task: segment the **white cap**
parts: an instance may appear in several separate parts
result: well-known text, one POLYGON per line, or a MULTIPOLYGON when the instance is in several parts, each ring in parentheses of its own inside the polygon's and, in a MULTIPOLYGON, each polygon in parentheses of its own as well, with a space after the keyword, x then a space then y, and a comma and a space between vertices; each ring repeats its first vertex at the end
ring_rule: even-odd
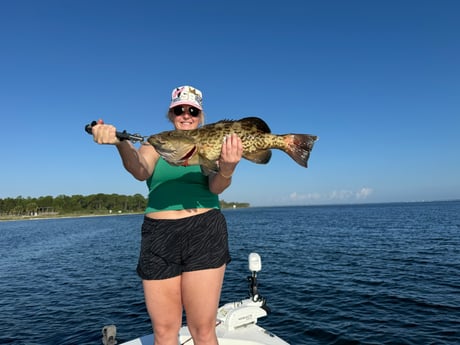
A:
POLYGON ((169 108, 172 108, 178 105, 182 105, 184 104, 194 106, 201 110, 202 110, 202 95, 201 91, 193 87, 189 86, 181 86, 173 89, 171 96, 171 102, 169 108))

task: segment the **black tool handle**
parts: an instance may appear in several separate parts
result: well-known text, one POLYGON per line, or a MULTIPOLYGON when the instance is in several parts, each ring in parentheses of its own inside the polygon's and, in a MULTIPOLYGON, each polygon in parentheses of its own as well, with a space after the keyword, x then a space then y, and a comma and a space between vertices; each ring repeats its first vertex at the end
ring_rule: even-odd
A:
MULTIPOLYGON (((126 140, 131 140, 131 139, 136 136, 126 132, 126 130, 122 132, 117 131, 116 133, 116 137, 121 141, 126 140)), ((98 122, 96 121, 92 121, 91 124, 87 124, 85 127, 85 131, 89 134, 92 135, 92 127, 98 124, 98 122)))

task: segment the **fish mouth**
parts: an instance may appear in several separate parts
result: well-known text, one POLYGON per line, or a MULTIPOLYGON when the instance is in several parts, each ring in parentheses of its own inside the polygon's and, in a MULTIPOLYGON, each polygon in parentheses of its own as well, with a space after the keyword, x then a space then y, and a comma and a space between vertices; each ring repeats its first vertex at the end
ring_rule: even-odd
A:
POLYGON ((196 151, 197 147, 195 146, 193 146, 191 150, 179 160, 183 161, 182 162, 186 161, 193 156, 193 155, 196 151))

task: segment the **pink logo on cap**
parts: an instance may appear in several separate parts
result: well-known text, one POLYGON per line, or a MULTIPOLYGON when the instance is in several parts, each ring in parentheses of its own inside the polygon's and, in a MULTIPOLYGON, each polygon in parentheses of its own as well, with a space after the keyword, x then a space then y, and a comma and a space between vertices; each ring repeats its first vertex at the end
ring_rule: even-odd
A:
POLYGON ((172 98, 173 100, 177 98, 180 98, 180 95, 182 91, 185 88, 183 87, 179 87, 175 89, 174 89, 172 93, 172 98))

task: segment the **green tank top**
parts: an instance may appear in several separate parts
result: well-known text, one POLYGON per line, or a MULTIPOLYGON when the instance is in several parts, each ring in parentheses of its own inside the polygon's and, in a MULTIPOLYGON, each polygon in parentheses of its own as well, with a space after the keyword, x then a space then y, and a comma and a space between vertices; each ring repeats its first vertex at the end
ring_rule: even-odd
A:
POLYGON ((200 208, 214 208, 219 209, 220 205, 218 195, 211 192, 208 186, 208 177, 202 174, 200 166, 172 166, 160 157, 155 167, 154 172, 150 178, 146 181, 149 191, 148 204, 145 213, 156 212, 166 210, 178 210, 200 208))

